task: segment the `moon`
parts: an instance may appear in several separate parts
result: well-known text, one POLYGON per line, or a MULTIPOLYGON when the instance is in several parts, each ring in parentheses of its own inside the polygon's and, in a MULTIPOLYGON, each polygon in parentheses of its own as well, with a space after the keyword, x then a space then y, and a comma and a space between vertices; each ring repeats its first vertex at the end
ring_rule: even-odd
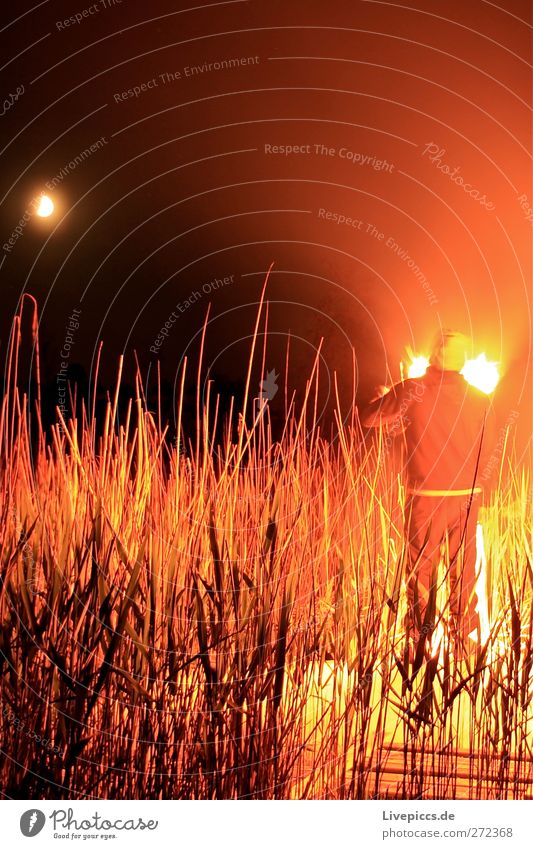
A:
POLYGON ((42 194, 38 200, 37 205, 36 214, 41 217, 47 217, 51 215, 54 209, 54 205, 50 197, 44 194, 42 194))

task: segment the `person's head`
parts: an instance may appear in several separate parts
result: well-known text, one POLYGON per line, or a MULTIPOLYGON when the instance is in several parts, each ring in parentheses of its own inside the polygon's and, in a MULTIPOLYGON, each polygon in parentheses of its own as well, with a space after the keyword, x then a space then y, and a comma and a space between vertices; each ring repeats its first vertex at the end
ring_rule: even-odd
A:
POLYGON ((470 351, 470 341, 467 336, 457 331, 449 329, 442 329, 437 334, 435 338, 430 358, 430 365, 444 371, 454 371, 461 372, 470 351))

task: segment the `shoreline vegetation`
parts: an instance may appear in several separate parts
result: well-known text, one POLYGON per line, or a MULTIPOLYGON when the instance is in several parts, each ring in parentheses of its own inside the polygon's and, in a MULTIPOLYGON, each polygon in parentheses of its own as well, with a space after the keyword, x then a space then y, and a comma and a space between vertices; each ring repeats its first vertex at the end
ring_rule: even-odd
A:
MULTIPOLYGON (((335 439, 324 439, 316 422, 317 364, 314 369, 299 413, 290 407, 281 440, 272 441, 267 402, 260 407, 251 425, 242 415, 237 440, 229 426, 215 452, 210 444, 217 404, 199 405, 196 443, 167 445, 163 428, 144 403, 140 378, 124 424, 116 421, 117 395, 109 399, 100 436, 90 409, 68 422, 59 417, 48 444, 44 432, 30 433, 27 399, 16 386, 20 317, 14 328, 0 419, 1 611, 0 652, 2 686, 0 787, 10 798, 208 799, 260 798, 521 799, 533 797, 532 736, 533 600, 531 486, 527 464, 517 465, 510 443, 500 455, 499 486, 481 515, 486 559, 483 580, 489 629, 471 657, 456 657, 447 636, 447 608, 443 582, 439 600, 440 641, 431 658, 417 667, 410 659, 402 623, 405 612, 404 482, 382 437, 365 441, 355 410, 346 422, 338 412, 335 439)), ((177 411, 178 435, 187 375, 184 365, 177 411)), ((250 365, 244 405, 248 405, 250 365)))

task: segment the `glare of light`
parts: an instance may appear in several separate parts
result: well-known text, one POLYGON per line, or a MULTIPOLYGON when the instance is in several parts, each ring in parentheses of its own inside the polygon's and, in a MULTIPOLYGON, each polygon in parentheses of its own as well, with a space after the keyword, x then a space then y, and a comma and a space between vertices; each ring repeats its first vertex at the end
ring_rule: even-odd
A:
POLYGON ((43 193, 37 201, 36 214, 41 217, 49 217, 53 213, 54 209, 54 205, 50 197, 43 193))
MULTIPOLYGON (((509 652, 510 640, 500 636, 493 637, 492 632, 494 628, 490 621, 488 611, 487 582, 487 559, 485 550, 483 526, 477 522, 476 531, 476 559, 475 570, 478 577, 476 583, 477 607, 480 623, 480 631, 481 643, 485 644, 490 640, 487 657, 495 660, 507 656, 509 652)), ((470 636, 476 642, 477 635, 474 631, 470 636)))
POLYGON ((496 362, 487 361, 485 354, 483 353, 476 358, 471 360, 467 360, 461 372, 468 383, 486 394, 492 393, 499 381, 499 374, 496 362))
POLYGON ((481 639, 483 643, 488 640, 490 633, 490 626, 488 613, 487 582, 487 576, 486 574, 487 562, 484 543, 483 526, 478 522, 476 526, 476 555, 475 572, 478 577, 476 583, 477 607, 480 623, 481 639))
MULTIPOLYGON (((479 521, 476 525, 476 557, 475 566, 477 602, 476 609, 479 616, 481 643, 485 644, 489 639, 491 632, 488 610, 487 581, 487 560, 485 551, 483 529, 479 521)), ((442 619, 439 617, 432 635, 430 649, 432 658, 440 657, 443 661, 445 644, 445 630, 442 619)), ((446 610, 446 596, 447 592, 446 580, 439 580, 436 602, 437 610, 446 610)), ((439 567, 441 578, 446 569, 446 557, 440 560, 439 567)), ((478 636, 477 629, 468 634, 473 642, 477 642, 478 636)), ((497 653, 501 653, 502 644, 499 640, 496 649, 497 653)))
MULTIPOLYGON (((461 373, 469 384, 486 394, 491 394, 497 385, 500 377, 496 362, 488 361, 485 354, 481 353, 474 359, 470 359, 466 361, 461 373)), ((424 375, 429 365, 429 359, 423 355, 411 356, 407 372, 409 378, 418 378, 424 375)))
POLYGON ((408 378, 416 378, 421 377, 425 374, 429 364, 429 359, 422 355, 420 355, 412 358, 408 368, 408 378))
POLYGON ((439 621, 436 626, 432 635, 430 651, 433 658, 439 656, 441 650, 444 646, 443 640, 445 632, 442 622, 439 621))

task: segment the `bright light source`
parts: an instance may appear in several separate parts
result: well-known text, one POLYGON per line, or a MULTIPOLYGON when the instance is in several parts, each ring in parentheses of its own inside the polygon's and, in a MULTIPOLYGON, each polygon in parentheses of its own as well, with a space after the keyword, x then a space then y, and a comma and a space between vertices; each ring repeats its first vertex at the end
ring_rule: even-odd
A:
POLYGON ((482 642, 486 642, 489 638, 490 634, 490 626, 488 614, 487 579, 487 562, 484 543, 483 526, 478 522, 476 526, 476 555, 475 572, 478 576, 476 583, 477 599, 478 597, 477 610, 480 621, 481 638, 482 642))
POLYGON ((412 358, 411 362, 408 368, 408 378, 415 378, 422 377, 425 373, 429 364, 429 360, 424 356, 420 355, 412 358))
POLYGON ((499 374, 496 362, 487 361, 485 354, 481 353, 476 359, 471 360, 467 360, 461 372, 469 384, 473 386, 486 394, 492 393, 499 381, 499 374))
POLYGON ((37 202, 36 214, 41 217, 49 217, 53 213, 54 209, 54 205, 50 197, 44 194, 42 194, 37 202))
MULTIPOLYGON (((467 382, 479 390, 486 394, 491 394, 494 390, 499 381, 499 373, 497 363, 486 360, 486 356, 483 352, 476 359, 467 360, 461 372, 467 382)), ((410 362, 408 366, 408 378, 414 378, 423 377, 429 365, 429 359, 421 354, 417 356, 411 356, 410 362)))

